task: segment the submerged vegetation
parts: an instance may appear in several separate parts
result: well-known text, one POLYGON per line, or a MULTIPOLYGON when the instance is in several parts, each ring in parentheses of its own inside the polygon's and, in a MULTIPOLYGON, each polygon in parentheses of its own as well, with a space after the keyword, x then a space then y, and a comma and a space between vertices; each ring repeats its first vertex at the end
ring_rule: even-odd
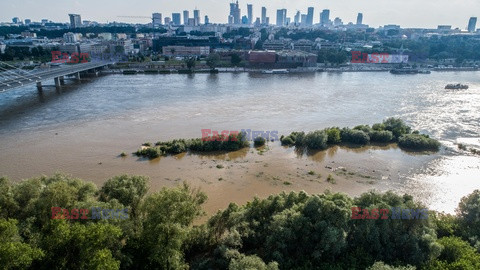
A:
MULTIPOLYGON (((391 209, 424 209, 423 205, 417 202, 409 195, 402 196, 389 192, 383 194, 372 191, 355 198, 339 193, 308 194, 304 192, 285 192, 262 199, 256 198, 241 207, 233 202, 226 209, 219 211, 203 223, 193 222, 204 214, 202 206, 208 198, 203 192, 193 189, 186 184, 149 193, 147 177, 123 175, 109 179, 100 189, 91 183, 58 174, 51 177, 33 178, 14 184, 5 178, 0 178, 0 264, 3 269, 257 269, 424 269, 480 269, 480 191, 476 190, 471 194, 461 199, 455 216, 429 211, 427 220, 411 214, 395 220, 391 209), (93 212, 88 212, 85 219, 74 215, 74 209, 87 209, 92 211, 93 207, 108 209, 127 209, 128 217, 124 219, 93 219, 93 212), (390 209, 384 218, 352 219, 352 207, 371 211, 370 217, 374 216, 375 209, 390 209), (64 210, 52 218, 52 206, 64 210)), ((292 183, 285 181, 286 186, 292 183)))
POLYGON ((250 146, 249 142, 245 138, 245 134, 240 133, 226 137, 220 135, 217 139, 205 140, 199 138, 195 139, 179 139, 163 142, 159 141, 154 146, 143 144, 144 147, 133 154, 141 157, 145 157, 151 159, 162 156, 179 154, 187 151, 200 152, 225 151, 234 151, 250 146))
MULTIPOLYGON (((312 150, 323 150, 334 145, 343 144, 366 145, 370 143, 397 143, 403 149, 422 151, 438 151, 440 147, 440 143, 436 140, 429 137, 428 135, 420 134, 417 131, 411 132, 411 128, 404 123, 401 119, 393 118, 389 118, 381 123, 375 124, 371 127, 368 125, 360 125, 353 128, 346 128, 332 127, 321 130, 316 130, 308 133, 302 132, 293 132, 287 136, 281 135, 280 140, 282 145, 312 150)), ((207 139, 177 139, 169 141, 160 141, 153 145, 149 142, 143 143, 142 148, 133 153, 137 156, 152 159, 157 158, 161 156, 174 155, 186 152, 195 152, 234 151, 251 146, 245 133, 241 132, 227 136, 220 135, 216 137, 210 137, 207 139)), ((252 139, 254 147, 264 146, 268 140, 261 136, 252 139)))
POLYGON ((292 146, 314 150, 318 149, 322 150, 334 145, 343 143, 361 145, 365 145, 371 143, 397 143, 402 148, 411 150, 426 151, 424 150, 439 151, 440 143, 436 140, 428 137, 428 135, 418 134, 418 132, 411 132, 411 128, 404 123, 401 119, 393 118, 389 118, 382 122, 371 126, 367 125, 361 125, 357 126, 352 129, 348 128, 342 128, 334 127, 313 131, 306 134, 305 132, 293 132, 289 135, 280 137, 282 145, 292 146))

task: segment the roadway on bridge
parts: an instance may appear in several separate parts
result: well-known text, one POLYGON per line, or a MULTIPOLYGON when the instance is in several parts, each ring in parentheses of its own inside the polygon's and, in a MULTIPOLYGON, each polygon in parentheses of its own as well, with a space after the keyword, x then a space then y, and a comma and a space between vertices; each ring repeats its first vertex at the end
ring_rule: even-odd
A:
POLYGON ((64 76, 77 73, 96 68, 102 67, 113 63, 111 62, 89 62, 87 63, 82 63, 70 65, 64 65, 57 67, 51 67, 47 69, 43 70, 33 71, 27 71, 18 69, 5 71, 0 73, 0 92, 2 92, 10 89, 35 83, 44 80, 53 79, 57 77, 64 76))

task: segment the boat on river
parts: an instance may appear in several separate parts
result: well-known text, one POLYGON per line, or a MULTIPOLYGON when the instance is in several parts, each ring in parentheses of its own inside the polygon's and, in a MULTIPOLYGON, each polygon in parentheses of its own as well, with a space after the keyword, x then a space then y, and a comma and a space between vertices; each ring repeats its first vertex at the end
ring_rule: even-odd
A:
POLYGON ((458 84, 447 84, 445 87, 445 89, 451 89, 455 90, 462 89, 467 89, 470 87, 467 85, 463 85, 465 84, 456 83, 458 84))

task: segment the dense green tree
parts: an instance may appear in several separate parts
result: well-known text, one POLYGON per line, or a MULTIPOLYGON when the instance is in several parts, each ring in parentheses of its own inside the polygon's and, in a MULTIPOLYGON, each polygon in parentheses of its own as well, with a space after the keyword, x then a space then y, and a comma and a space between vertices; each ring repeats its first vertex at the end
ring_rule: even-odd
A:
POLYGON ((433 270, 455 270, 460 269, 469 270, 480 269, 480 254, 467 242, 457 237, 445 237, 438 240, 438 241, 443 247, 441 254, 437 259, 432 261, 427 265, 426 269, 433 270))
POLYGON ((137 258, 139 261, 139 265, 163 269, 186 269, 187 265, 184 260, 184 253, 182 247, 187 238, 190 228, 194 219, 202 214, 201 205, 206 201, 206 194, 192 189, 184 183, 184 186, 170 189, 164 188, 162 190, 147 197, 141 208, 141 212, 143 223, 143 230, 140 237, 141 249, 141 258, 137 258))
POLYGON ((39 268, 48 269, 119 269, 120 262, 111 256, 122 248, 121 237, 121 229, 114 225, 103 223, 91 223, 83 224, 79 222, 70 222, 64 219, 51 220, 41 242, 41 246, 46 255, 39 268))
POLYGON ((123 205, 129 207, 134 215, 136 214, 139 204, 147 193, 148 189, 148 178, 143 176, 136 176, 120 175, 112 178, 106 181, 102 187, 99 192, 99 200, 104 202, 108 202, 113 199, 115 199, 123 205))
POLYGON ((190 57, 185 59, 185 63, 187 67, 190 71, 195 67, 196 63, 196 58, 194 57, 190 57))
POLYGON ((474 190, 472 193, 462 198, 456 211, 457 211, 458 220, 460 228, 460 232, 463 237, 468 240, 476 247, 480 250, 480 190, 474 190))
POLYGON ((278 264, 274 262, 269 263, 268 265, 263 262, 262 259, 257 256, 253 255, 248 256, 242 255, 241 254, 240 258, 236 258, 232 259, 229 265, 229 270, 278 270, 278 264))
POLYGON ((231 55, 231 64, 235 66, 238 66, 242 60, 240 56, 237 54, 235 53, 231 55))
POLYGON ((413 266, 402 266, 396 267, 388 265, 382 262, 375 262, 372 266, 367 269, 368 270, 414 270, 417 268, 413 266))
POLYGON ((206 60, 206 63, 212 70, 216 68, 218 65, 220 61, 220 55, 216 53, 213 53, 209 55, 206 60))
POLYGON ((33 261, 41 259, 44 254, 41 249, 35 248, 21 241, 21 238, 18 233, 17 221, 13 219, 8 219, 0 218, 0 267, 3 269, 23 269, 27 268, 31 265, 33 261))
MULTIPOLYGON (((438 256, 441 250, 441 246, 436 243, 436 238, 435 225, 428 219, 421 219, 408 216, 407 219, 392 219, 392 208, 403 209, 426 209, 422 205, 414 202, 412 197, 408 195, 400 196, 390 192, 384 194, 380 194, 375 192, 368 192, 355 199, 354 203, 357 207, 371 211, 374 209, 389 209, 388 219, 383 219, 380 217, 376 219, 351 219, 351 229, 348 241, 350 251, 363 251, 372 261, 383 261, 387 263, 394 263, 398 261, 417 266, 438 256)), ((376 213, 382 216, 382 213, 376 213)))

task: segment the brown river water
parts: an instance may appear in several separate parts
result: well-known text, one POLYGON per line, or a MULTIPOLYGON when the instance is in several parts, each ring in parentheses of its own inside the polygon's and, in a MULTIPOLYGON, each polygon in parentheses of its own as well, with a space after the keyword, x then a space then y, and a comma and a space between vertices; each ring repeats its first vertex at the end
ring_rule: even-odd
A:
POLYGON ((412 194, 432 209, 453 213, 461 197, 480 187, 480 156, 458 149, 456 143, 464 143, 469 147, 480 148, 480 72, 434 72, 429 75, 394 75, 382 72, 366 73, 341 73, 285 74, 280 75, 237 73, 181 75, 109 75, 69 82, 59 90, 47 87, 40 96, 33 85, 0 93, 0 174, 16 181, 45 174, 63 172, 101 185, 107 178, 124 173, 150 176, 151 191, 185 181, 205 191, 209 197, 205 207, 209 214, 224 207, 230 202, 244 203, 256 196, 263 197, 283 191, 304 190, 311 194, 329 190, 343 192, 355 196, 371 189, 412 194), (184 154, 147 161, 133 156, 119 157, 120 152, 131 153, 140 147, 141 143, 172 139, 201 137, 201 129, 207 128, 218 131, 247 129, 273 131, 286 135, 292 131, 308 131, 333 126, 354 126, 360 124, 373 124, 391 116, 400 117, 413 127, 441 141, 443 145, 439 153, 410 153, 399 149, 394 145, 375 145, 358 148, 336 147, 314 153, 302 154, 271 141, 265 149, 244 149, 233 153, 204 155, 184 154), (470 85, 468 90, 444 90, 445 84, 458 82, 470 85), (334 183, 325 181, 329 174, 334 178, 334 183))

